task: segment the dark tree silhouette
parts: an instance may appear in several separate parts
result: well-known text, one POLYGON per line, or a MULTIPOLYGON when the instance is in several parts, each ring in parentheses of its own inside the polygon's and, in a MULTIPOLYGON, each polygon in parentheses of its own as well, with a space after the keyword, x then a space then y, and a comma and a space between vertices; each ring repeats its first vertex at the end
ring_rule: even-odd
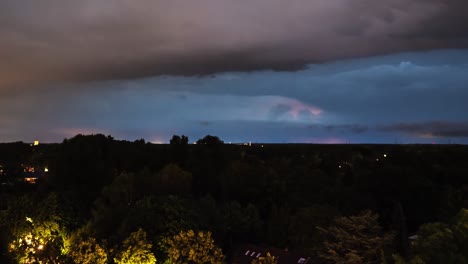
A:
POLYGON ((183 135, 182 136, 174 135, 173 136, 170 141, 170 144, 173 145, 187 145, 189 140, 187 136, 183 135))
POLYGON ((208 135, 203 138, 196 141, 197 144, 212 145, 219 145, 224 144, 224 140, 223 142, 219 137, 210 135, 208 135))

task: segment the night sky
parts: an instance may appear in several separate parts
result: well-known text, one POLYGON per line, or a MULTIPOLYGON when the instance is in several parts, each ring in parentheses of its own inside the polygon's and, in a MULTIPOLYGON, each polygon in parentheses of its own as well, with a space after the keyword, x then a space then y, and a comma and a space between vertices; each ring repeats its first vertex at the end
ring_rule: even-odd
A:
POLYGON ((185 134, 193 141, 208 134, 217 135, 226 142, 331 143, 468 143, 468 1, 464 0, 221 0, 85 0, 75 1, 53 0, 0 0, 0 142, 25 141, 59 142, 77 134, 101 133, 128 140, 143 138, 152 142, 167 142, 173 134, 185 134))

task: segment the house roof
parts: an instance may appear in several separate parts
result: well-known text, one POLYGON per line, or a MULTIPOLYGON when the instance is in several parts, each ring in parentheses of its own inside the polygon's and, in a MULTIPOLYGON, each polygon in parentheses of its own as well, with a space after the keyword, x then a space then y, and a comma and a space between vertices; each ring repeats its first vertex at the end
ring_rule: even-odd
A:
POLYGON ((308 264, 311 258, 305 254, 301 252, 295 251, 290 251, 286 249, 282 249, 273 247, 265 247, 254 245, 241 245, 236 251, 236 253, 232 260, 232 264, 250 264, 254 259, 265 256, 269 253, 274 256, 278 259, 278 264, 308 264))

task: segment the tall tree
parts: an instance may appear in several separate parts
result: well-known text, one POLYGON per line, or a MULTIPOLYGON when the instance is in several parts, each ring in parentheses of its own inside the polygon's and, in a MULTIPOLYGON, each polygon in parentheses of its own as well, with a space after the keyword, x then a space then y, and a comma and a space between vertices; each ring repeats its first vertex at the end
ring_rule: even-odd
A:
POLYGON ((19 263, 49 263, 53 264, 58 263, 62 263, 65 261, 66 257, 65 253, 66 251, 64 243, 66 239, 66 232, 60 227, 58 223, 53 221, 41 222, 37 222, 27 216, 25 220, 28 224, 28 227, 18 234, 17 238, 12 241, 9 246, 10 252, 19 263))
POLYGON ((170 144, 173 145, 187 145, 189 140, 187 136, 183 135, 182 136, 174 135, 173 136, 170 141, 170 144))
POLYGON ((196 141, 197 144, 206 145, 220 145, 224 144, 224 140, 223 142, 219 137, 210 135, 206 135, 205 137, 196 141))
POLYGON ((168 259, 170 263, 177 264, 189 264, 187 263, 196 264, 219 264, 223 263, 225 257, 224 256, 221 249, 216 246, 210 232, 204 232, 200 231, 196 233, 192 230, 187 231, 182 231, 178 234, 174 236, 163 239, 163 243, 167 249, 168 259))
POLYGON ((154 255, 151 250, 153 245, 147 240, 146 232, 142 229, 139 230, 130 234, 129 237, 124 240, 122 246, 113 261, 117 264, 156 264, 156 259, 154 255))
POLYGON ((176 164, 168 164, 156 175, 154 184, 154 189, 158 194, 167 195, 169 194, 183 196, 189 195, 192 183, 192 174, 189 172, 184 170, 176 164))
POLYGON ((59 213, 57 197, 54 193, 50 193, 45 199, 38 201, 29 195, 16 198, 9 203, 8 209, 0 213, 0 227, 3 233, 7 233, 6 238, 9 242, 9 254, 20 263, 60 263, 64 261, 66 250, 65 243, 68 238, 67 232, 63 226, 59 213))
POLYGON ((289 237, 289 241, 293 243, 293 246, 305 249, 311 253, 315 253, 323 244, 323 238, 318 228, 317 227, 325 228, 329 226, 334 218, 338 216, 338 211, 333 207, 321 205, 312 205, 314 206, 299 209, 291 218, 288 235, 289 237))
POLYGON ((463 208, 449 224, 437 222, 422 225, 418 231, 416 240, 412 243, 412 251, 415 257, 422 259, 426 264, 449 263, 468 263, 468 210, 463 208))
POLYGON ((70 240, 70 246, 68 255, 75 264, 85 264, 89 263, 98 264, 106 264, 108 260, 108 255, 106 250, 97 242, 95 238, 91 237, 86 237, 79 233, 75 233, 70 240))
POLYGON ((349 264, 374 263, 380 263, 382 260, 382 254, 385 245, 391 241, 392 237, 384 234, 377 220, 379 216, 369 211, 365 211, 358 215, 347 217, 340 217, 335 220, 335 224, 325 229, 323 228, 319 229, 324 233, 325 237, 324 250, 321 255, 321 258, 328 263, 349 264))

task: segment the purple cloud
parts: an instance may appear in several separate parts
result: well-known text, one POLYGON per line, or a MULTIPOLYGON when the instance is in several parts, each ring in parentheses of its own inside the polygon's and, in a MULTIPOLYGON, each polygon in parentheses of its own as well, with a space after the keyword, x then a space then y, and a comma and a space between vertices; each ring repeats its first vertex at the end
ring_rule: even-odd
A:
POLYGON ((466 13, 468 2, 461 0, 383 0, 378 2, 369 0, 317 0, 313 1, 293 0, 258 0, 243 2, 226 0, 174 1, 154 1, 144 0, 130 1, 118 0, 114 1, 98 0, 68 1, 50 0, 2 0, 0 6, 0 90, 4 90, 51 82, 127 79, 168 74, 193 75, 235 71, 251 71, 260 69, 297 70, 311 63, 399 52, 443 48, 468 48, 468 17, 466 13))

